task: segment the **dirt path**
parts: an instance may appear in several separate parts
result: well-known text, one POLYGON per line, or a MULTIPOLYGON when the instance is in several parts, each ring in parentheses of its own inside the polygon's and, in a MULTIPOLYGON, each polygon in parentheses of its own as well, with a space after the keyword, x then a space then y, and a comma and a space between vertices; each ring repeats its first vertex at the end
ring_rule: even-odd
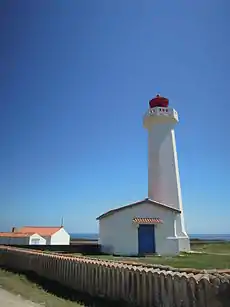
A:
POLYGON ((0 289, 0 306, 5 307, 40 307, 43 305, 39 305, 27 300, 23 299, 21 296, 12 294, 9 292, 1 288, 0 289))

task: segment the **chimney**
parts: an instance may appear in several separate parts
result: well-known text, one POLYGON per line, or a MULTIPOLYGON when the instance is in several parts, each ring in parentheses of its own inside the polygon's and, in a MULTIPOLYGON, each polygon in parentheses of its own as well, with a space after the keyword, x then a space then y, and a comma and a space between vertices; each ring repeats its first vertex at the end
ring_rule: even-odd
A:
POLYGON ((16 231, 16 227, 12 227, 12 232, 15 232, 16 231))

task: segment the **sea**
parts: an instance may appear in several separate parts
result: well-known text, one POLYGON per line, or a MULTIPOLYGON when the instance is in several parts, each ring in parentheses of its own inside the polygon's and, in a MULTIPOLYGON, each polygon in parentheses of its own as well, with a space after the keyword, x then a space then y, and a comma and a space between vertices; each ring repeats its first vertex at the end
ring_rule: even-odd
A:
MULTIPOLYGON (((230 241, 230 234, 189 234, 190 239, 210 240, 221 240, 230 241)), ((98 233, 70 233, 71 238, 76 239, 80 239, 97 240, 99 236, 98 233)))

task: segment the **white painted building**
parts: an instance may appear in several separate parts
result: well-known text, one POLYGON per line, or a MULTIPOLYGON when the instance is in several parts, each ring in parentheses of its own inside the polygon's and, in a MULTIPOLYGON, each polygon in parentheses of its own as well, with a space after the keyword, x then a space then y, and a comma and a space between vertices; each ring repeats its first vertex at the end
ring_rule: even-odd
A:
POLYGON ((168 107, 168 99, 158 96, 149 102, 149 108, 144 117, 144 126, 148 131, 148 198, 142 201, 112 210, 98 217, 99 223, 99 241, 103 251, 115 254, 126 255, 132 255, 152 253, 157 253, 163 255, 175 255, 182 251, 190 251, 190 242, 185 229, 178 164, 175 138, 174 127, 178 122, 178 114, 174 109, 168 107))
POLYGON ((3 233, 4 232, 0 233, 0 245, 44 245, 46 244, 46 240, 42 237, 36 233, 30 233, 24 234, 26 233, 19 233, 7 232, 3 233))
POLYGON ((24 227, 16 229, 14 229, 14 232, 26 233, 30 233, 33 232, 37 233, 45 239, 45 243, 43 244, 50 245, 69 245, 70 243, 70 236, 63 226, 57 227, 44 227, 28 226, 24 226, 24 227))

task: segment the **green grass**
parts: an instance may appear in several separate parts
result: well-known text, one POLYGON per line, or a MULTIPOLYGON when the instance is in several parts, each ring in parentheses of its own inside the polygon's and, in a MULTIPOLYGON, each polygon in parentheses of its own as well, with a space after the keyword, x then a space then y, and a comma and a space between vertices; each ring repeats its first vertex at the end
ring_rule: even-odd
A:
MULTIPOLYGON (((192 244, 192 250, 199 253, 195 254, 195 253, 188 254, 184 253, 179 256, 171 257, 156 256, 140 257, 119 257, 109 255, 105 255, 87 256, 89 257, 107 260, 109 260, 135 262, 150 264, 163 265, 170 266, 176 268, 180 268, 205 269, 230 269, 230 243, 216 243, 210 244, 207 243, 203 244, 192 244), (199 254, 200 252, 205 254, 199 254)), ((75 256, 79 256, 81 254, 75 254, 75 256)))
POLYGON ((41 304, 41 306, 50 307, 77 307, 84 306, 101 307, 105 307, 112 306, 110 307, 120 306, 120 303, 113 302, 109 302, 105 300, 100 299, 96 299, 84 294, 81 294, 73 290, 67 288, 55 282, 44 279, 39 277, 34 274, 30 273, 20 273, 11 271, 6 269, 0 268, 0 287, 14 294, 19 295, 28 300, 41 304))
POLYGON ((27 299, 36 303, 40 303, 47 307, 74 307, 85 306, 76 302, 72 302, 69 300, 61 298, 55 295, 44 290, 43 287, 34 281, 32 281, 23 274, 19 274, 2 269, 0 269, 0 286, 4 289, 8 290, 10 292, 18 295, 19 294, 26 299, 27 299))
POLYGON ((183 268, 206 269, 230 269, 230 256, 222 255, 218 255, 200 254, 202 255, 194 254, 181 254, 180 256, 172 257, 168 257, 152 256, 135 258, 133 257, 126 257, 104 256, 97 256, 97 258, 102 259, 121 261, 137 262, 145 264, 154 264, 170 266, 176 268, 183 268))
POLYGON ((214 243, 196 244, 192 244, 192 250, 201 252, 210 253, 225 254, 229 254, 230 256, 230 243, 228 242, 223 242, 219 243, 214 243))

